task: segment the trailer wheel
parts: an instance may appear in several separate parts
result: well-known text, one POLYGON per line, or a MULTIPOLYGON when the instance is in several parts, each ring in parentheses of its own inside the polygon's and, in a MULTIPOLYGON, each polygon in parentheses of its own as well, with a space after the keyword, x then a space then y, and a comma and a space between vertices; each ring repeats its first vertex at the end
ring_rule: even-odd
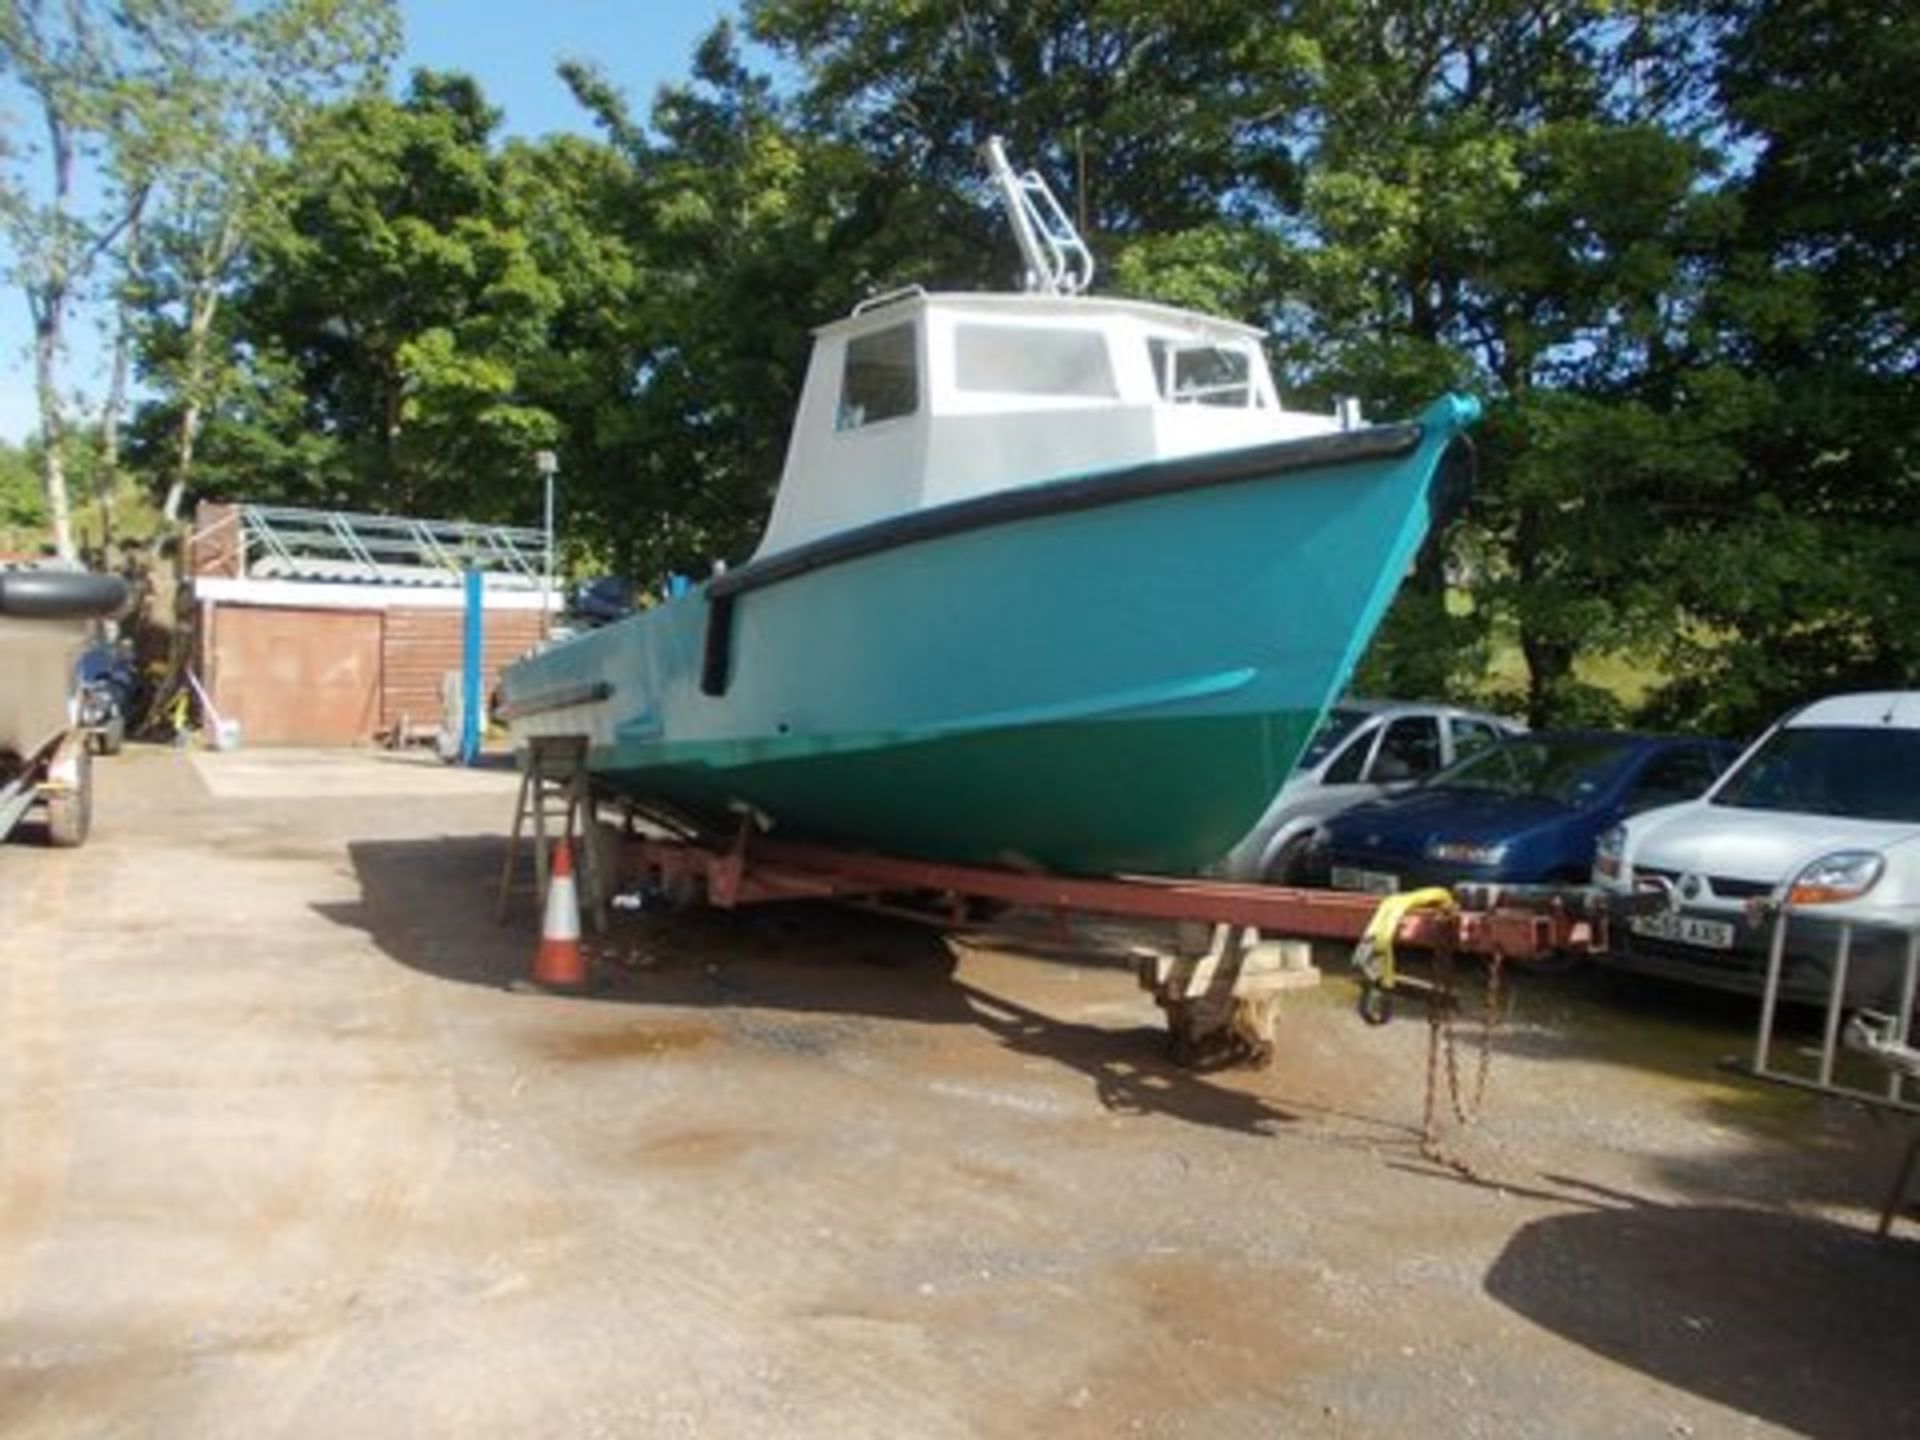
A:
POLYGON ((73 848, 83 844, 90 830, 92 803, 92 759, 91 746, 82 744, 77 750, 75 757, 75 781, 72 789, 47 797, 47 833, 50 845, 61 848, 73 848))

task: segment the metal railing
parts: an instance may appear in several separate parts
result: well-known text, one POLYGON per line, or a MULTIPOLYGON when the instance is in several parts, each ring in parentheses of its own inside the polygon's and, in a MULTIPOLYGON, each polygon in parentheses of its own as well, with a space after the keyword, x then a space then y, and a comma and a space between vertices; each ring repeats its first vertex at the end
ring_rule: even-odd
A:
POLYGON ((1787 905, 1775 909, 1760 1011, 1748 1073, 1759 1078, 1920 1115, 1920 1052, 1912 1048, 1913 1011, 1920 989, 1920 931, 1841 920, 1821 924, 1810 949, 1792 948, 1792 922, 1810 918, 1787 905), (1776 1063, 1778 1018, 1790 956, 1825 964, 1825 993, 1821 1009, 1819 1046, 1811 1055, 1811 1066, 1790 1067, 1776 1063), (1841 1076, 1842 1060, 1848 1054, 1859 1055, 1885 1073, 1883 1080, 1870 1088, 1841 1076), (1873 941, 1872 963, 1881 981, 1864 1002, 1859 985, 1862 938, 1873 941))
POLYGON ((537 586, 543 577, 544 533, 537 529, 274 506, 242 505, 234 507, 229 523, 236 525, 241 571, 245 576, 456 585, 467 570, 476 570, 537 586))
MULTIPOLYGON (((1774 906, 1762 1005, 1750 1062, 1734 1067, 1755 1078, 1910 1116, 1920 1116, 1920 1049, 1914 1048, 1914 1006, 1920 994, 1920 930, 1833 920, 1819 927, 1826 945, 1796 946, 1790 933, 1794 920, 1810 918, 1787 903, 1774 906), (1788 992, 1788 969, 1809 964, 1826 967, 1819 1047, 1811 1053, 1811 1066, 1792 1067, 1776 1062, 1776 1051, 1786 1048, 1775 1038, 1780 1002, 1788 992), (1877 1085, 1853 1076, 1885 1072, 1877 1085)), ((1916 1173, 1920 1173, 1920 1130, 1909 1141, 1882 1208, 1876 1230, 1884 1238, 1908 1203, 1916 1173)), ((1805 1046, 1795 1045, 1792 1052, 1807 1057, 1805 1046)), ((1794 987, 1793 999, 1802 997, 1802 987, 1794 987)))
POLYGON ((1001 139, 992 136, 983 147, 983 156, 1026 263, 1026 290, 1065 297, 1086 292, 1096 271, 1093 258, 1078 231, 1043 178, 1036 171, 1016 172, 1008 159, 1001 139))

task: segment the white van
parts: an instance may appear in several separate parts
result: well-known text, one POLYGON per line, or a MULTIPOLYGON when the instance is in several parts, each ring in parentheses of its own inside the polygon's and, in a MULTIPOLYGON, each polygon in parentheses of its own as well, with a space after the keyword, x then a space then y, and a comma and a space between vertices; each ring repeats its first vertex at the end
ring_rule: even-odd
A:
POLYGON ((1637 919, 1613 938, 1608 963, 1722 989, 1757 993, 1764 981, 1772 923, 1755 902, 1787 902, 1793 911, 1782 975, 1783 994, 1823 1004, 1828 996, 1838 921, 1851 922, 1855 929, 1846 1000, 1887 1009, 1897 1003, 1909 938, 1920 925, 1920 691, 1889 691, 1828 697, 1789 714, 1757 741, 1702 798, 1633 817, 1600 836, 1593 879, 1598 887, 1623 893, 1656 880, 1674 888, 1677 910, 1637 919))

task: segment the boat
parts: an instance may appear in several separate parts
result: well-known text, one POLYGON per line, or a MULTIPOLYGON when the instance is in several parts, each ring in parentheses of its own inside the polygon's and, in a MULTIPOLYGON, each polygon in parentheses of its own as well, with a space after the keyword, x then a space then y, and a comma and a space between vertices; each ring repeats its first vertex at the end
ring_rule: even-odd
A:
POLYGON ((1350 403, 1328 416, 1282 406, 1256 328, 1159 304, 1087 294, 1094 263, 1041 176, 1015 173, 996 141, 987 156, 1029 272, 1022 293, 891 292, 818 329, 770 519, 755 554, 623 621, 555 643, 506 671, 499 698, 520 750, 541 736, 583 739, 593 790, 684 833, 720 841, 749 823, 789 838, 939 860, 1079 874, 1193 874, 1218 860, 1258 817, 1358 662, 1454 485, 1435 481, 1478 406, 1469 396, 1445 395, 1406 423, 1363 424, 1350 403))

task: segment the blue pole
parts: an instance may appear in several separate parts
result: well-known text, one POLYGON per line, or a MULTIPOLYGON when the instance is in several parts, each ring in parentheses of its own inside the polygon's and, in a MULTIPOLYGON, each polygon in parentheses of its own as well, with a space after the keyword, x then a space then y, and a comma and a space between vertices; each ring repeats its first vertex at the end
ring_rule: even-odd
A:
POLYGON ((482 654, 484 601, 484 578, 480 570, 470 569, 465 573, 465 594, 466 600, 463 641, 463 674, 462 727, 460 750, 461 764, 472 765, 479 754, 483 706, 482 654))

